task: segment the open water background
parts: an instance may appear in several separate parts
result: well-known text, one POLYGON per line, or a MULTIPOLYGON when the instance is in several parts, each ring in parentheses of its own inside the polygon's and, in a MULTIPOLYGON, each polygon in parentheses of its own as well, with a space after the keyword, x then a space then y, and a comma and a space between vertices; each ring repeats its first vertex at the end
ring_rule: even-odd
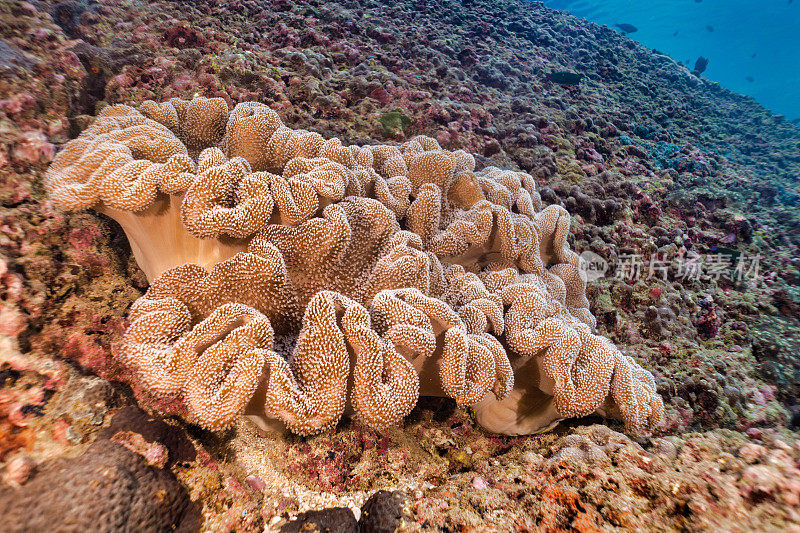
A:
POLYGON ((637 27, 638 31, 628 36, 647 46, 665 53, 692 68, 697 58, 702 55, 710 60, 703 75, 738 93, 749 95, 776 114, 781 114, 790 120, 800 118, 800 0, 703 0, 699 3, 694 0, 543 0, 547 7, 566 10, 577 16, 611 27, 617 23, 629 23, 637 27))

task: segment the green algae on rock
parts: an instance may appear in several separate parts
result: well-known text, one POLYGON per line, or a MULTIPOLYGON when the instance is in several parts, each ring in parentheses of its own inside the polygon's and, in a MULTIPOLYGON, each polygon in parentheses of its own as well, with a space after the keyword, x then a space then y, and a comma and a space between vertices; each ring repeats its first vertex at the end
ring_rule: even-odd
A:
POLYGON ((379 120, 382 130, 384 136, 389 139, 402 138, 412 123, 412 119, 399 109, 393 109, 382 114, 379 120))

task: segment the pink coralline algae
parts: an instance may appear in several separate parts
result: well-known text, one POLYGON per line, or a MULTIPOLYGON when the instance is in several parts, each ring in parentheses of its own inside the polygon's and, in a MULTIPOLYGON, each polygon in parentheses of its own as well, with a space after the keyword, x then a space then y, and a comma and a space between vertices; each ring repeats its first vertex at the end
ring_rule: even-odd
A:
POLYGON ((53 159, 55 152, 54 146, 48 141, 46 136, 42 133, 37 131, 30 131, 24 133, 17 143, 13 150, 13 157, 15 161, 19 163, 36 164, 42 162, 47 163, 53 159))
POLYGON ((20 276, 8 271, 8 263, 0 256, 0 335, 5 335, 14 337, 26 329, 28 324, 28 318, 17 304, 23 296, 23 284, 20 276))
POLYGON ((194 48, 205 44, 206 40, 204 36, 186 23, 177 22, 164 32, 164 40, 171 46, 179 48, 194 48))
POLYGON ((0 334, 13 337, 19 334, 27 328, 27 322, 26 318, 16 307, 5 302, 1 302, 0 305, 0 334))
POLYGON ((34 471, 36 466, 35 462, 30 456, 23 452, 16 455, 6 464, 6 469, 2 476, 2 480, 13 487, 25 483, 34 471))

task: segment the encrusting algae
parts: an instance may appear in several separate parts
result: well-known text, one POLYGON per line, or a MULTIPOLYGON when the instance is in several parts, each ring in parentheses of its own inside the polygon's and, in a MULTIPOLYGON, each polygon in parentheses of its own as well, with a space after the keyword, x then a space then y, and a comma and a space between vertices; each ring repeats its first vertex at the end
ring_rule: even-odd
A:
POLYGON ((231 112, 222 98, 196 98, 144 103, 137 109, 120 104, 104 108, 94 123, 57 155, 45 180, 51 198, 65 210, 93 208, 116 219, 126 231, 137 261, 152 283, 147 293, 134 303, 120 354, 153 393, 182 396, 195 422, 209 429, 227 428, 242 413, 280 421, 297 434, 308 434, 330 429, 350 407, 367 425, 383 429, 408 415, 420 395, 449 396, 462 406, 473 406, 478 422, 493 432, 523 435, 548 429, 564 418, 599 414, 622 419, 632 433, 657 428, 665 413, 651 374, 595 333, 576 254, 566 244, 571 218, 561 206, 543 208, 531 175, 490 167, 476 173, 472 154, 442 149, 436 140, 422 135, 396 146, 343 146, 340 140, 286 127, 271 108, 254 102, 239 103, 231 112))

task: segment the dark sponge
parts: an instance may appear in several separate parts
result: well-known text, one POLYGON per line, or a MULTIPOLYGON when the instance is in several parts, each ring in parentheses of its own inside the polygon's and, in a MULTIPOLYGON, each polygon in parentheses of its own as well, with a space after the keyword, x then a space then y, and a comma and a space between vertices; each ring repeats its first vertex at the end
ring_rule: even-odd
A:
POLYGON ((111 441, 101 439, 92 444, 84 454, 76 458, 60 458, 44 463, 33 478, 20 488, 0 488, 0 513, 3 531, 16 532, 107 532, 132 531, 142 532, 175 531, 198 531, 200 523, 200 511, 172 473, 148 465, 142 457, 111 441))
POLYGON ((347 507, 335 507, 321 510, 304 512, 299 515, 296 519, 289 522, 282 526, 279 532, 283 533, 358 533, 359 526, 352 512, 347 507))
POLYGON ((394 533, 401 521, 403 512, 402 509, 406 496, 403 492, 397 491, 392 491, 380 490, 375 493, 366 501, 362 507, 362 512, 359 524, 361 533, 394 533))

